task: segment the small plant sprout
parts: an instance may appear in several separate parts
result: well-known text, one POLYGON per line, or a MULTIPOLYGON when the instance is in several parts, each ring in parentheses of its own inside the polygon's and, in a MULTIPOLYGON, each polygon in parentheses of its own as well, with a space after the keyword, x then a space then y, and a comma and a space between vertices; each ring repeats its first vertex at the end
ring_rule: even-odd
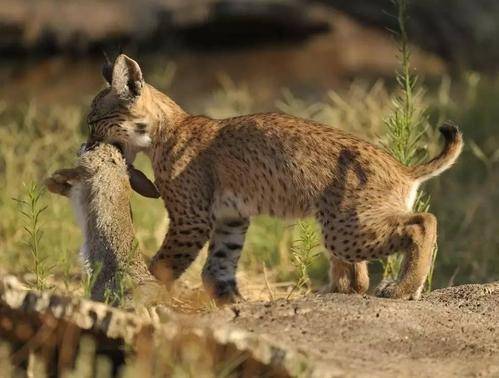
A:
MULTIPOLYGON (((400 69, 397 75, 397 82, 400 90, 393 98, 393 110, 385 122, 387 133, 386 148, 403 164, 409 166, 419 164, 427 158, 427 151, 423 141, 428 128, 427 109, 423 104, 422 99, 425 93, 417 84, 417 76, 411 72, 410 59, 410 53, 406 28, 408 15, 407 10, 408 0, 395 0, 398 12, 397 17, 399 29, 396 33, 399 44, 399 51, 400 69)), ((384 264, 383 278, 397 279, 401 269, 402 253, 397 253, 385 259, 384 264)), ((430 197, 420 190, 417 195, 413 208, 417 212, 425 212, 429 210, 430 197)), ((437 250, 436 246, 432 256, 432 263, 427 280, 427 286, 430 291, 437 250)))
POLYGON ((208 103, 205 111, 207 115, 219 118, 223 118, 236 116, 251 113, 254 106, 254 101, 248 88, 246 85, 237 85, 228 75, 222 74, 219 77, 220 88, 213 93, 213 96, 208 103))
POLYGON ((319 113, 323 108, 324 105, 319 103, 309 103, 297 97, 288 89, 284 89, 282 92, 282 99, 276 102, 276 107, 281 111, 285 113, 289 114, 306 119, 315 119, 319 113))
POLYGON ((114 278, 116 284, 115 286, 115 290, 111 289, 110 287, 106 287, 104 294, 104 303, 118 305, 122 304, 126 294, 128 288, 129 288, 130 284, 128 281, 126 273, 121 270, 119 270, 114 278))
POLYGON ((298 232, 298 237, 294 242, 291 248, 291 262, 297 273, 297 278, 296 283, 288 296, 288 299, 295 290, 299 290, 306 287, 309 292, 311 288, 311 282, 308 271, 313 261, 320 253, 318 249, 321 245, 318 239, 317 233, 314 229, 313 223, 302 221, 297 224, 298 232))
POLYGON ((91 295, 93 287, 94 287, 100 273, 103 267, 102 262, 98 262, 93 265, 89 271, 84 277, 83 283, 84 295, 85 298, 91 298, 91 295))
POLYGON ((123 263, 123 267, 119 268, 112 280, 104 291, 104 302, 107 304, 119 305, 123 304, 127 293, 134 285, 130 276, 127 272, 131 272, 133 261, 141 258, 140 253, 139 245, 137 240, 134 240, 132 247, 123 263))
POLYGON ((72 258, 70 250, 66 247, 61 254, 60 265, 61 265, 63 282, 64 284, 65 290, 69 292, 71 281, 71 280, 72 258))
POLYGON ((14 199, 18 204, 18 209, 24 220, 23 229, 26 234, 24 242, 27 246, 31 254, 31 262, 27 269, 34 275, 35 279, 34 286, 39 290, 43 290, 47 288, 47 284, 46 280, 52 269, 53 268, 48 266, 47 257, 42 252, 40 246, 40 242, 43 236, 43 231, 41 227, 41 215, 48 207, 42 203, 42 197, 45 190, 36 183, 32 183, 27 186, 25 197, 22 199, 14 199))

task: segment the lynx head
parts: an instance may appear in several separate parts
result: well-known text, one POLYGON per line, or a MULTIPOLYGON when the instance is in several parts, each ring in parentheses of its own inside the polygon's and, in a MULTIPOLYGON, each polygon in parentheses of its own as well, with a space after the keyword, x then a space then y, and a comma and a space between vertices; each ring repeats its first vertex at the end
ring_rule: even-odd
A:
POLYGON ((154 123, 154 118, 149 109, 151 109, 150 102, 151 92, 155 90, 145 83, 141 70, 137 62, 122 53, 116 59, 113 65, 109 60, 104 65, 102 72, 107 85, 94 99, 87 119, 90 129, 89 144, 101 141, 118 145, 122 148, 128 163, 132 163, 138 151, 145 151, 151 146, 151 129, 154 123))

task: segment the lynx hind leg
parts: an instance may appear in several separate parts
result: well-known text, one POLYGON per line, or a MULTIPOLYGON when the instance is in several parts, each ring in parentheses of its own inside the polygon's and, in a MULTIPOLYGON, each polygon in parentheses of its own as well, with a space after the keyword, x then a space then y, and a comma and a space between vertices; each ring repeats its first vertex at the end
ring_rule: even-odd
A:
POLYGON ((318 213, 318 221, 321 223, 324 243, 330 255, 330 284, 321 292, 355 293, 362 294, 368 291, 369 285, 369 278, 367 262, 362 259, 357 259, 358 261, 348 261, 351 254, 337 254, 340 252, 339 248, 348 248, 341 239, 344 236, 339 233, 347 233, 346 229, 351 227, 349 223, 342 219, 341 226, 333 227, 336 223, 340 224, 338 215, 331 214, 327 209, 318 213))
POLYGON ((83 173, 81 169, 79 167, 75 168, 65 169, 58 170, 45 180, 45 184, 48 190, 53 193, 65 196, 69 196, 71 190, 74 185, 81 180, 83 173))
POLYGON ((235 274, 249 224, 249 220, 245 218, 234 218, 232 219, 221 219, 216 221, 209 247, 207 260, 203 269, 202 277, 205 288, 216 301, 221 304, 232 303, 242 299, 238 289, 235 274))
POLYGON ((404 215, 400 217, 397 229, 392 233, 388 243, 396 249, 404 250, 405 254, 399 279, 396 282, 384 281, 376 288, 376 295, 381 297, 407 299, 419 299, 430 268, 433 250, 436 242, 437 228, 437 222, 435 217, 429 213, 417 213, 419 214, 404 215))
POLYGON ((350 293, 365 294, 369 288, 369 278, 367 262, 365 261, 349 263, 338 258, 331 254, 330 259, 330 272, 329 276, 330 282, 327 288, 327 292, 350 293))

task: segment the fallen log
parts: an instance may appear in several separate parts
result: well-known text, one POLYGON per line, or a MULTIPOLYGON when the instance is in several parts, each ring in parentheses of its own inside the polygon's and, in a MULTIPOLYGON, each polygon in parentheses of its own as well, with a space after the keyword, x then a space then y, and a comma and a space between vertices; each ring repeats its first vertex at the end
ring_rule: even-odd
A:
POLYGON ((122 369, 126 360, 132 360, 131 367, 145 369, 144 373, 169 376, 174 368, 188 364, 193 365, 192 353, 203 357, 194 366, 201 367, 208 372, 216 372, 225 361, 224 368, 231 369, 241 376, 252 376, 267 374, 276 377, 302 376, 328 377, 331 370, 310 361, 305 354, 290 349, 262 335, 253 335, 239 328, 228 325, 223 319, 204 321, 198 317, 176 314, 161 306, 133 311, 126 311, 82 298, 72 298, 51 293, 28 290, 14 275, 0 278, 0 341, 7 344, 11 351, 9 362, 17 368, 29 369, 30 356, 35 355, 49 375, 56 376, 75 368, 75 362, 81 349, 81 340, 85 337, 92 337, 96 345, 95 356, 108 358, 115 373, 122 369), (157 362, 164 360, 166 365, 157 362), (161 371, 153 370, 163 367, 161 371))

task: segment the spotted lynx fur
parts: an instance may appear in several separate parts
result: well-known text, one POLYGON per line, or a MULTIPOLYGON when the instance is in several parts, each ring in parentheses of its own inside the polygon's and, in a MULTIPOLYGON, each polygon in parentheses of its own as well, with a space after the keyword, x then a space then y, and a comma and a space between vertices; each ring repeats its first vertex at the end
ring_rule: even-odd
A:
POLYGON ((239 294, 235 278, 235 272, 251 217, 262 214, 289 218, 315 216, 322 228, 324 243, 331 256, 331 291, 365 293, 369 285, 366 261, 387 256, 397 251, 405 251, 405 257, 400 278, 395 282, 384 282, 375 290, 378 296, 394 298, 418 298, 429 270, 432 251, 436 240, 437 222, 432 214, 411 212, 416 192, 421 183, 447 169, 454 163, 461 151, 462 136, 455 126, 445 125, 440 129, 445 139, 445 145, 440 155, 427 163, 413 167, 405 167, 383 150, 342 130, 283 114, 272 113, 250 115, 218 120, 202 116, 189 115, 167 96, 145 82, 139 64, 122 54, 112 65, 106 64, 102 72, 109 85, 95 97, 88 118, 91 131, 89 142, 104 141, 118 144, 123 148, 128 161, 132 162, 138 152, 146 152, 152 163, 156 184, 169 214, 170 228, 150 267, 155 276, 167 284, 178 278, 194 260, 205 243, 209 241, 208 257, 202 275, 206 287, 219 301, 235 301, 239 294))

